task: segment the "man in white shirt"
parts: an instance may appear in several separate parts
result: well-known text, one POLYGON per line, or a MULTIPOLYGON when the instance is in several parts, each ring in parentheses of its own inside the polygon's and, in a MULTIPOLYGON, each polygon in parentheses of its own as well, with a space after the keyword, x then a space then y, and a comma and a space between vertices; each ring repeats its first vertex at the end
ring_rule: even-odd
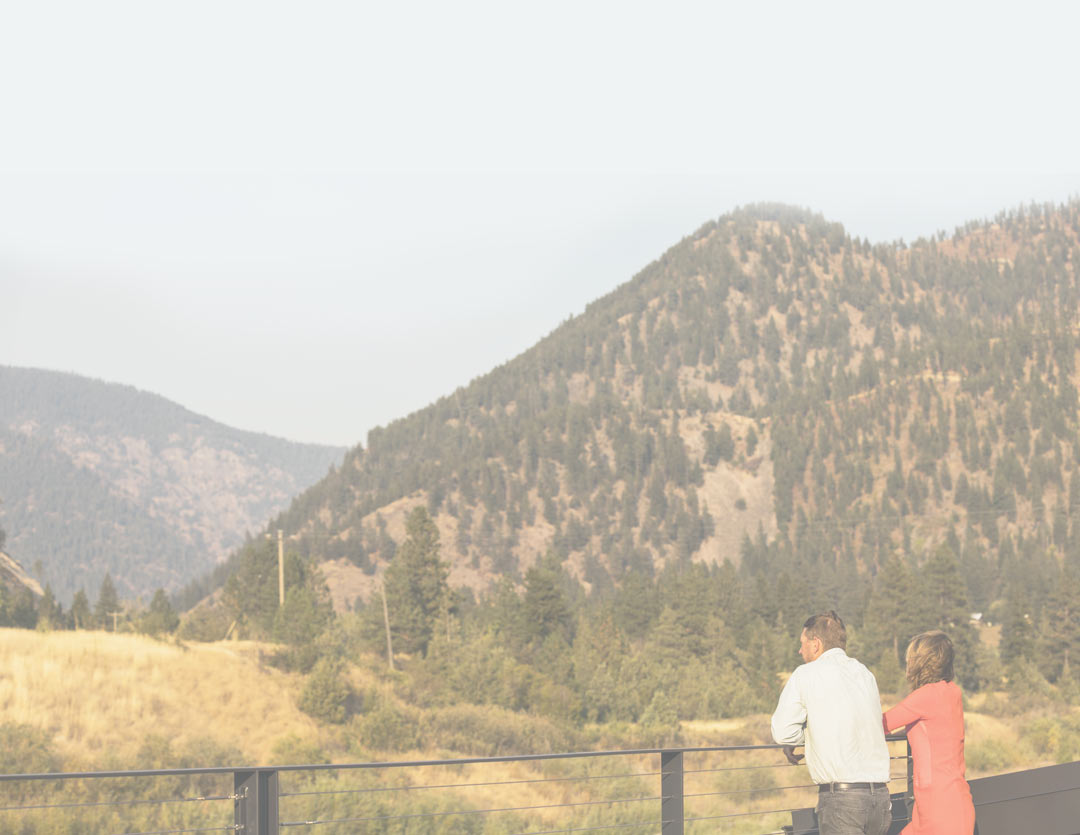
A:
POLYGON ((846 630, 840 617, 832 611, 808 618, 800 636, 800 654, 806 663, 795 669, 782 692, 771 721, 773 740, 786 746, 785 753, 793 763, 802 758, 793 754, 794 745, 804 745, 806 761, 812 780, 820 786, 817 812, 820 835, 886 835, 892 818, 888 786, 890 762, 882 724, 882 711, 875 676, 860 662, 846 655, 846 630))

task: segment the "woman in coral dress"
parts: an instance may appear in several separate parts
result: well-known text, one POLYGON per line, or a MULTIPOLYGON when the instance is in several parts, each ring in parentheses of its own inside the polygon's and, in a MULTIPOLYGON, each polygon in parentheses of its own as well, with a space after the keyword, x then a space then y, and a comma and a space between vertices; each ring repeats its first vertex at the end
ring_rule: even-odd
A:
POLYGON ((902 835, 973 835, 975 815, 970 789, 965 779, 964 726, 961 691, 953 681, 953 644, 943 631, 929 631, 914 637, 908 647, 906 674, 913 690, 901 703, 883 715, 883 724, 887 734, 906 726, 914 767, 914 805, 911 822, 902 831, 902 835))

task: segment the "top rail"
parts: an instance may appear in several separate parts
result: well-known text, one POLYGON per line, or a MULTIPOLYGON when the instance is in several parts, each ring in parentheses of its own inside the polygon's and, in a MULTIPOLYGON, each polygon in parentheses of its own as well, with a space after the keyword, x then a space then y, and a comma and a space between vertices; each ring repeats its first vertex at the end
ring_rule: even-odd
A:
MULTIPOLYGON (((29 773, 23 774, 0 774, 0 783, 31 780, 54 780, 186 776, 260 771, 269 772, 404 768, 575 759, 599 757, 632 756, 762 750, 779 750, 787 746, 775 743, 755 745, 676 747, 662 747, 541 754, 510 755, 490 757, 472 757, 449 759, 344 763, 299 764, 265 766, 225 766, 167 769, 29 773)), ((902 734, 886 735, 887 742, 905 741, 906 736, 902 734)))

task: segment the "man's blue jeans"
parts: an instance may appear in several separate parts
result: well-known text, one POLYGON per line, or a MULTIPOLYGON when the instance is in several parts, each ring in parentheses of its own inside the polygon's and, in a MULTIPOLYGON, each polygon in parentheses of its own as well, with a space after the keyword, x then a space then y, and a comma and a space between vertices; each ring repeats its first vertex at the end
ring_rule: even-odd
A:
POLYGON ((891 823, 891 805, 888 787, 877 789, 853 789, 819 794, 817 814, 820 835, 886 835, 891 823))

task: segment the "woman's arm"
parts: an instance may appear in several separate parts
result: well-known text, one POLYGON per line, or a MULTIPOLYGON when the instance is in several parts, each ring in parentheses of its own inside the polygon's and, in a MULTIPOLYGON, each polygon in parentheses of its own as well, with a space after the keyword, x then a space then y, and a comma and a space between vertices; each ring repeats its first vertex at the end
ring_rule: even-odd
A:
POLYGON ((926 712, 922 709, 920 691, 917 690, 910 694, 896 706, 883 714, 883 726, 886 733, 891 733, 899 728, 907 726, 924 717, 926 712))

